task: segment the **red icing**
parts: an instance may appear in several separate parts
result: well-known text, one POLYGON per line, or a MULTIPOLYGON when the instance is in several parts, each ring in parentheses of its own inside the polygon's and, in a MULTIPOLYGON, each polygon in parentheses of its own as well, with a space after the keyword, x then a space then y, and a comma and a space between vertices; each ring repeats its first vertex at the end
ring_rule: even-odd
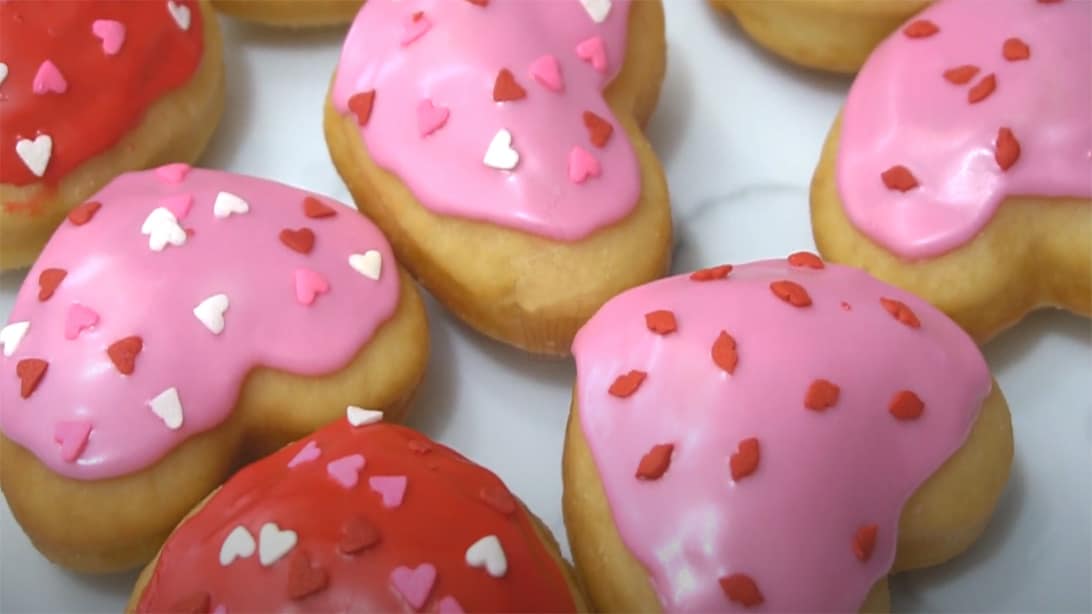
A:
POLYGON ((354 428, 341 419, 312 435, 242 470, 170 536, 136 608, 138 612, 162 612, 185 600, 213 609, 223 606, 228 613, 285 611, 340 612, 395 612, 412 610, 391 582, 396 569, 435 568, 436 575, 419 610, 436 611, 443 600, 454 598, 465 611, 571 611, 575 608, 567 581, 534 529, 530 516, 521 509, 505 515, 484 501, 480 492, 501 492, 512 501, 500 479, 447 448, 435 444, 425 453, 414 452, 409 443, 429 443, 424 436, 401 426, 378 424, 354 428), (466 549, 487 535, 497 536, 508 565, 500 578, 466 564, 466 549), (297 533, 299 539, 285 554, 267 566, 261 565, 261 527, 268 522, 297 533), (366 484, 368 476, 403 475, 409 479, 405 499, 399 507, 388 510, 366 484), (359 484, 348 490, 326 475, 329 461, 357 453, 367 458, 359 484), (228 535, 239 526, 247 528, 257 545, 254 552, 221 566, 220 549, 228 535), (318 445, 320 456, 289 469, 288 464, 310 441, 318 445))
POLYGON ((0 182, 22 186, 40 181, 15 154, 16 142, 45 134, 52 138, 52 152, 41 181, 54 184, 83 162, 111 147, 140 121, 147 107, 188 81, 197 68, 203 53, 203 26, 198 6, 191 0, 175 0, 190 11, 189 29, 182 31, 168 10, 166 1, 99 0, 80 2, 0 2, 0 59, 8 65, 9 73, 0 90, 0 182), (116 20, 125 26, 123 45, 114 56, 104 53, 101 40, 91 33, 95 20, 116 20), (40 66, 48 59, 58 68, 68 86, 62 93, 34 94, 32 85, 40 66))

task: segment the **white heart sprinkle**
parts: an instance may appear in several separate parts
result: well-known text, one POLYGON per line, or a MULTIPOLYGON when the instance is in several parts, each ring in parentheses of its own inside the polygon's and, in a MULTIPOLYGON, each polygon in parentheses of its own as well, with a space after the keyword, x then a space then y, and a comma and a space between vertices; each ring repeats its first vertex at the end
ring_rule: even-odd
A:
POLYGON ((352 254, 349 258, 349 265, 362 275, 376 281, 380 278, 382 266, 382 255, 376 250, 369 250, 362 254, 352 254))
POLYGON ((219 561, 222 566, 228 566, 237 558, 248 558, 254 554, 256 547, 255 541, 249 531, 244 527, 239 525, 232 530, 222 544, 219 556, 219 561))
POLYGON ((507 570, 507 560, 498 538, 494 535, 489 535, 480 539, 467 549, 465 556, 466 563, 472 567, 484 567, 490 576, 497 578, 503 577, 507 570))
POLYGON ((247 202, 238 196, 227 192, 219 192, 214 203, 214 215, 218 218, 226 218, 233 214, 246 214, 249 210, 249 206, 247 202))
POLYGON ((52 150, 52 138, 45 134, 39 134, 33 141, 25 138, 17 141, 16 146, 17 154, 30 171, 37 177, 42 177, 50 161, 52 150))
POLYGON ((13 355, 28 331, 30 325, 30 321, 23 321, 10 323, 0 329, 0 343, 3 349, 3 356, 8 357, 13 355))
POLYGON ((177 430, 183 425, 183 407, 177 389, 172 387, 163 391, 148 403, 154 413, 161 418, 167 427, 172 430, 177 430))
POLYGON ((181 30, 186 31, 190 28, 191 16, 190 10, 187 6, 178 4, 171 0, 167 0, 167 8, 173 19, 181 30))
POLYGON ((198 304, 193 310, 194 315, 207 329, 215 335, 219 335, 225 329, 225 320, 224 315, 230 304, 227 294, 216 294, 205 299, 198 304))
POLYGON ((264 566, 270 566, 290 551, 297 542, 297 534, 291 530, 282 530, 274 523, 270 522, 263 525, 260 530, 259 539, 259 561, 264 566))
POLYGON ((185 230, 179 225, 177 219, 173 213, 165 207, 157 207, 147 217, 141 227, 141 233, 149 236, 149 248, 153 251, 160 252, 168 245, 181 246, 185 244, 187 237, 185 230))
POLYGON ((488 147, 485 155, 483 161, 486 166, 502 170, 511 170, 519 163, 519 154, 512 146, 512 135, 507 129, 501 129, 496 134, 491 141, 488 147))
POLYGON ((594 22, 601 23, 606 19, 612 7, 612 0, 579 0, 588 14, 594 22))
POLYGON ((8 67, 6 63, 0 62, 0 84, 1 86, 6 79, 8 74, 8 67))
POLYGON ((383 417, 383 412, 375 410, 370 410, 350 405, 347 409, 347 418, 350 424, 354 427, 380 422, 383 417))

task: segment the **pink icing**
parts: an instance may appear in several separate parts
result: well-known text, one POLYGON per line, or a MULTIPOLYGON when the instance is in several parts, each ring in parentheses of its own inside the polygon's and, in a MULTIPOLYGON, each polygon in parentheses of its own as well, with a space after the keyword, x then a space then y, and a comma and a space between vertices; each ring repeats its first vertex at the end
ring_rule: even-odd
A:
POLYGON ((837 176, 842 201, 852 223, 876 242, 907 259, 929 258, 963 245, 982 230, 1004 198, 1011 195, 1092 197, 1092 3, 1082 0, 1043 4, 1033 0, 991 1, 939 1, 914 18, 930 20, 940 28, 936 35, 913 39, 898 31, 877 48, 852 85, 843 114, 837 176), (1000 127, 1010 127, 1021 147, 1019 159, 1006 171, 1002 171, 993 155, 1000 127), (906 165, 921 185, 904 193, 886 188, 879 175, 894 165, 906 165), (968 90, 992 72, 997 78, 996 90, 981 102, 968 103, 968 90), (1031 48, 1027 60, 1009 61, 1002 54, 1003 41, 1016 36, 1031 48), (966 84, 956 85, 942 77, 945 71, 963 65, 975 65, 980 71, 966 84))
POLYGON ((329 373, 343 367, 393 313, 398 300, 399 282, 390 246, 377 229, 363 217, 340 206, 335 216, 318 219, 305 216, 303 202, 310 193, 269 181, 208 170, 171 168, 170 172, 152 170, 121 175, 92 198, 103 205, 85 225, 63 222, 29 273, 10 315, 10 322, 31 322, 12 356, 0 358, 0 429, 59 474, 79 479, 103 479, 146 468, 189 437, 217 426, 229 415, 247 372, 259 365, 306 375, 329 373), (141 227, 154 209, 183 195, 192 198, 193 205, 179 223, 187 232, 185 243, 153 252, 141 227), (108 346, 133 335, 143 341, 132 375, 122 375, 107 353, 108 346), (197 304, 219 293, 229 297, 222 332, 215 334, 193 313, 197 304), (48 361, 48 370, 28 399, 22 399, 16 365, 29 357, 48 361), (181 427, 173 431, 151 407, 151 401, 173 386, 183 407, 181 427), (351 268, 349 256, 377 249, 386 265, 376 281, 351 268), (277 238, 282 228, 310 228, 316 237, 308 255, 290 249, 277 238), (237 195, 249 204, 248 212, 217 219, 212 205, 221 191, 237 195), (68 271, 50 299, 39 301, 38 278, 49 267, 68 271), (294 272, 307 269, 323 281, 305 274, 309 290, 327 288, 307 306, 297 301, 294 272), (85 423, 92 426, 85 445, 76 446, 79 431, 62 425, 85 423), (63 447, 54 439, 63 430, 63 447))
POLYGON ((700 282, 681 275, 634 288, 609 301, 578 334, 574 343, 581 426, 600 474, 615 523, 627 548, 643 564, 666 611, 706 612, 744 609, 726 596, 719 579, 744 573, 755 582, 765 601, 750 612, 856 611, 871 587, 892 565, 899 513, 909 497, 965 440, 992 385, 987 366, 972 340, 945 316, 917 298, 854 269, 830 264, 820 271, 772 260, 738 266, 724 279, 700 282), (674 444, 667 470, 658 480, 634 477, 644 455, 659 444, 674 444), (805 408, 804 400, 811 383, 822 377, 841 388, 837 403, 821 412, 805 408), (733 481, 730 458, 747 438, 757 438, 760 454, 756 471, 733 481), (897 420, 887 408, 900 390, 911 390, 925 403, 924 413, 916 420, 897 420), (731 375, 713 362, 711 348, 723 330, 735 340, 738 361, 731 375), (797 308, 774 295, 769 286, 780 279, 798 283, 811 298, 811 306, 797 308), (852 546, 856 530, 871 523, 879 526, 873 555, 864 563, 857 559, 852 546), (632 370, 648 373, 634 393, 624 399, 607 392, 616 378, 632 370), (919 329, 900 322, 881 305, 881 297, 903 301, 921 321, 919 329), (678 329, 663 335, 652 331, 644 316, 659 309, 673 312, 678 329))
POLYGON ((618 71, 624 56, 629 14, 629 0, 615 0, 604 22, 596 23, 578 0, 547 2, 494 1, 483 7, 465 1, 423 0, 394 1, 367 2, 355 19, 344 46, 333 86, 333 105, 346 115, 353 94, 375 90, 373 112, 360 134, 375 163, 400 177, 424 206, 437 213, 492 223, 559 240, 577 240, 626 216, 635 206, 640 194, 639 170, 633 149, 621 129, 603 148, 593 148, 581 117, 588 110, 618 125, 601 93, 618 71), (492 138, 502 129, 507 129, 520 159, 513 170, 503 170, 482 163, 492 138), (579 183, 570 181, 570 151, 577 146, 588 148, 602 174, 579 183), (500 69, 509 69, 527 95, 518 101, 494 102, 493 88, 500 69), (419 122, 419 110, 423 100, 445 110, 444 121, 419 122))

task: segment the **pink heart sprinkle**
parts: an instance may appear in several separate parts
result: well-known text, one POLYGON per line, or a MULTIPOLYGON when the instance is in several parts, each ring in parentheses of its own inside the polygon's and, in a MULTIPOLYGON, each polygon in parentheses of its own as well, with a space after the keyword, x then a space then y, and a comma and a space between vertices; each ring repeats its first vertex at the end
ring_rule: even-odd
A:
POLYGON ((32 82, 32 91, 36 94, 41 95, 49 92, 64 93, 67 89, 67 82, 55 64, 49 60, 45 60, 39 67, 37 72, 32 82))
POLYGON ((67 314, 65 325, 65 338, 69 340, 73 340, 77 338, 82 331, 92 327, 98 323, 100 318, 98 313, 91 309, 77 303, 73 303, 70 307, 67 314))
POLYGON ((298 465, 317 459, 320 455, 321 452, 316 442, 312 440, 307 443, 287 464, 287 468, 293 468, 298 465))
POLYGON ((192 167, 184 163, 171 163, 156 168, 155 172, 158 177, 165 182, 171 184, 178 184, 182 182, 190 171, 192 167))
POLYGON ((369 486, 375 491, 381 495, 384 507, 389 508, 394 508, 401 505, 407 485, 407 476, 374 476, 369 479, 369 486))
POLYGON ((60 421, 56 423, 53 437, 55 442, 61 445, 61 458, 66 462, 73 462, 80 456, 88 440, 92 427, 91 422, 84 420, 73 420, 69 421, 60 421))
POLYGON ((329 292, 329 285, 326 279, 318 273, 308 269, 300 268, 295 271, 295 283, 296 297, 299 302, 304 305, 311 305, 318 294, 329 292))
POLYGON ((604 41, 598 36, 594 36, 579 43, 576 48, 577 55, 582 59, 589 62, 598 72, 604 72, 607 67, 606 51, 604 41))
POLYGON ((403 596, 413 608, 420 609, 426 602, 434 584, 437 575, 436 568, 428 563, 424 563, 413 569, 405 566, 399 566, 391 572, 391 582, 396 591, 403 596))
POLYGON ((419 131, 422 138, 429 135, 445 125, 449 117, 450 113, 448 108, 440 106, 435 106, 430 99, 424 99, 419 104, 417 108, 417 116, 419 131))
POLYGON ((401 41, 401 46, 407 46, 418 39, 431 29, 431 21, 422 13, 415 13, 406 19, 403 35, 401 41))
POLYGON ((574 183, 582 183, 590 177, 598 177, 601 173, 601 166, 599 162, 591 153, 579 146, 574 146, 570 152, 569 159, 569 178, 574 183))
POLYGON ((179 220, 183 219, 189 212, 193 203, 193 197, 189 194, 182 194, 168 197, 162 200, 161 204, 170 211, 179 220))
POLYGON ((228 611, 225 605, 221 604, 220 603, 212 612, 212 614, 228 614, 228 611))
POLYGON ((92 33, 101 40, 103 52, 107 55, 115 55, 120 49, 124 43, 126 31, 124 25, 120 22, 114 20, 98 19, 92 23, 92 33))
POLYGON ((349 489, 353 487, 358 483, 359 473, 365 465, 365 458, 359 454, 355 454, 340 458, 330 462, 327 466, 327 473, 344 488, 349 489))
POLYGON ((563 89, 563 82, 559 62, 553 55, 547 54, 536 59, 531 65, 530 70, 533 77, 546 88, 555 92, 561 92, 563 89))
POLYGON ((465 612, 457 600, 452 596, 447 596, 440 600, 437 606, 437 610, 438 614, 463 614, 465 612))

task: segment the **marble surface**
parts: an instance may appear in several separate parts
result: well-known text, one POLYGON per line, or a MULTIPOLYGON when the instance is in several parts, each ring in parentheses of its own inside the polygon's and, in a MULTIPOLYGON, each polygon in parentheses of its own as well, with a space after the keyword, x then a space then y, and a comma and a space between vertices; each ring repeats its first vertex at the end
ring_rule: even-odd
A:
MULTIPOLYGON (((676 271, 725 261, 738 262, 813 248, 807 217, 807 189, 820 146, 850 81, 793 68, 753 46, 734 24, 695 0, 668 0, 669 67, 660 106, 648 131, 668 173, 677 225, 676 271)), ((1011 405, 1017 440, 1014 474, 996 515, 980 542, 968 553, 945 566, 895 577, 892 586, 895 612, 1090 612, 1092 608, 1092 331, 1089 321, 1062 313, 1039 312, 988 345, 985 354, 1011 405)), ((476 335, 429 301, 434 351, 410 424, 498 472, 562 539, 560 456, 573 372, 570 362, 532 358, 476 335)), ((330 164, 321 135, 321 104, 344 30, 281 32, 224 21, 229 100, 223 122, 202 164, 272 178, 348 201, 348 194, 330 164)), ((135 574, 87 578, 52 566, 35 551, 4 505, 0 515, 0 612, 117 612, 123 607, 135 574)), ((24 274, 11 271, 0 276, 0 314, 5 320, 24 274)))

